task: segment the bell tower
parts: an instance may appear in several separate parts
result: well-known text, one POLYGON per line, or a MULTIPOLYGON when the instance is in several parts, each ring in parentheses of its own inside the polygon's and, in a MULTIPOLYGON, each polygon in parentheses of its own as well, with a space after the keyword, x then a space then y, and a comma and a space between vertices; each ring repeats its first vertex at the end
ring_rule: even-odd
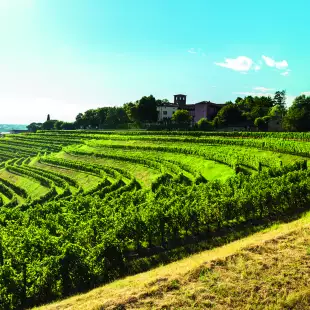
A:
POLYGON ((178 95, 174 95, 174 104, 176 104, 180 107, 185 106, 186 104, 186 95, 180 94, 176 94, 178 95))

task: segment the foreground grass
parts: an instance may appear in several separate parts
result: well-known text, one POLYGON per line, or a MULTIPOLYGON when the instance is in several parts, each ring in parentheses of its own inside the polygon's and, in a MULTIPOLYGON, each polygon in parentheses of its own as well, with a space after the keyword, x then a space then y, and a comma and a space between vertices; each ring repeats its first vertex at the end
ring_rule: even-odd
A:
POLYGON ((208 308, 219 309, 310 309, 310 212, 298 220, 287 224, 275 225, 268 229, 243 239, 228 244, 149 271, 117 281, 83 294, 49 305, 38 308, 43 310, 58 309, 171 309, 204 309, 208 308))

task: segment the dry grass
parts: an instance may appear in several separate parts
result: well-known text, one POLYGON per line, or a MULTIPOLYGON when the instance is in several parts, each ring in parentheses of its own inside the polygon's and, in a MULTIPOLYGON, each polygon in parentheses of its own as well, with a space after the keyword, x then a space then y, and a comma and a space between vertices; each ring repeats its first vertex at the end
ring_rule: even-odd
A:
POLYGON ((200 253, 174 263, 143 273, 120 280, 96 289, 86 294, 79 295, 56 303, 41 307, 42 310, 59 309, 91 309, 95 310, 114 309, 204 309, 210 308, 215 309, 310 309, 310 214, 292 223, 275 226, 265 231, 218 248, 200 253))

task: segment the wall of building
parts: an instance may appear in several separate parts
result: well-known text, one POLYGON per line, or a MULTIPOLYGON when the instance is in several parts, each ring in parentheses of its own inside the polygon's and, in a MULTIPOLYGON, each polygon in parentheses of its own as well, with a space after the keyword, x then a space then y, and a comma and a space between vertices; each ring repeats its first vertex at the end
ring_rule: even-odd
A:
POLYGON ((206 118, 207 117, 208 109, 208 105, 206 104, 196 104, 195 107, 195 116, 194 121, 197 122, 202 118, 206 118))
POLYGON ((171 119, 173 114, 178 108, 177 106, 159 106, 158 108, 157 106, 158 116, 158 121, 161 121, 165 119, 171 119))
POLYGON ((268 122, 268 131, 275 131, 273 132, 283 131, 282 125, 282 121, 281 117, 276 117, 278 118, 273 119, 268 122))

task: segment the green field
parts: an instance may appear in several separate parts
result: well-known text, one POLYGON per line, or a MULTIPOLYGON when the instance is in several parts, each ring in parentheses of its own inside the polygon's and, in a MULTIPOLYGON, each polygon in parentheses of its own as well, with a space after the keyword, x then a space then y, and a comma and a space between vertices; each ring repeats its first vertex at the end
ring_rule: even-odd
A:
POLYGON ((248 235, 280 221, 293 219, 310 206, 308 161, 310 154, 310 133, 262 133, 256 132, 242 133, 122 131, 48 131, 32 134, 8 135, 0 140, 0 309, 28 308, 85 291, 129 274, 135 274, 161 264, 171 262, 189 255, 194 252, 216 247, 248 235))

